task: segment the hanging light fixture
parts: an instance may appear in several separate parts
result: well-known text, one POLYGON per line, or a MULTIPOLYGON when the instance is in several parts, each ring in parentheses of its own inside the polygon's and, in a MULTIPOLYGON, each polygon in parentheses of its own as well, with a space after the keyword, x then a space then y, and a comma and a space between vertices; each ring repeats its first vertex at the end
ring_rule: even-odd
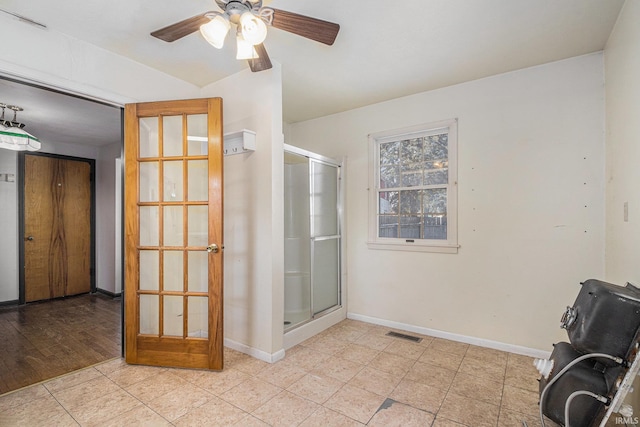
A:
POLYGON ((273 10, 269 8, 262 8, 262 0, 245 0, 217 1, 223 12, 208 12, 203 15, 210 20, 199 27, 201 35, 214 47, 221 49, 232 24, 237 25, 237 35, 236 39, 237 47, 237 59, 255 59, 260 57, 253 47, 264 42, 267 36, 267 24, 271 24, 273 20, 273 10))
POLYGON ((225 14, 216 14, 209 22, 201 26, 200 27, 200 31, 203 37, 213 46, 218 49, 222 49, 226 36, 230 29, 230 24, 228 16, 225 14))
POLYGON ((266 39, 267 33, 267 28, 265 23, 260 17, 255 15, 250 10, 242 14, 240 18, 240 25, 242 29, 242 33, 244 40, 245 40, 252 45, 257 45, 261 43, 266 39))
POLYGON ((0 118, 0 148, 3 148, 16 151, 36 151, 41 148, 41 144, 38 138, 37 138, 25 131, 23 129, 25 125, 17 121, 17 111, 23 111, 23 108, 17 106, 0 103, 0 108, 2 108, 2 115, 0 118), (14 115, 13 120, 5 119, 5 109, 7 108, 14 111, 14 115))

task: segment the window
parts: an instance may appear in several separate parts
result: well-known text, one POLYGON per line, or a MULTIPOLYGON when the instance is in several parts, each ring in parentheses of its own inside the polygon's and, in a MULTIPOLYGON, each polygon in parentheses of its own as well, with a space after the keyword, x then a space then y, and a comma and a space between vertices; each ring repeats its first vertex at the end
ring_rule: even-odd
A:
POLYGON ((457 253, 457 214, 456 210, 457 190, 456 152, 457 144, 457 119, 370 135, 371 166, 370 201, 370 226, 369 247, 375 249, 390 249, 457 253))

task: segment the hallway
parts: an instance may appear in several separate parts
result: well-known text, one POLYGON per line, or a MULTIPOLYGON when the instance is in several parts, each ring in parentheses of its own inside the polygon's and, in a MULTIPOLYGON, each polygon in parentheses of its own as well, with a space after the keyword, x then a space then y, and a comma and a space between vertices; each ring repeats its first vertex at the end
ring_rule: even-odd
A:
POLYGON ((19 306, 0 307, 0 388, 1 394, 49 379, 120 356, 121 348, 121 301, 101 294, 84 295, 19 306))

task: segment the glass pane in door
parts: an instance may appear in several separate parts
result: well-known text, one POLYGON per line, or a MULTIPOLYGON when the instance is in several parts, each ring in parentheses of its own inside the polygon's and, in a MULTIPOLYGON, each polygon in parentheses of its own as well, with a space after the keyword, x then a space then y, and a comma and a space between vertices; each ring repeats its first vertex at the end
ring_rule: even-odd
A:
POLYGON ((187 136, 188 156, 207 155, 208 151, 208 139, 207 114, 199 114, 197 115, 187 115, 187 136))
POLYGON ((163 119, 163 127, 162 131, 163 139, 163 157, 168 157, 183 156, 183 140, 182 123, 183 119, 182 116, 165 116, 163 119))
POLYGON ((163 296, 163 317, 164 321, 163 326, 163 336, 176 336, 183 337, 183 296, 163 296))
POLYGON ((190 296, 192 297, 188 297, 188 337, 205 338, 208 336, 208 298, 206 297, 190 296))
POLYGON ((311 175, 312 231, 312 237, 321 236, 335 236, 339 234, 338 211, 338 167, 314 161, 311 161, 311 175))
POLYGON ((312 285, 312 293, 313 309, 314 315, 335 306, 339 304, 340 274, 340 238, 331 238, 326 240, 315 240, 312 244, 312 268, 313 272, 312 285))

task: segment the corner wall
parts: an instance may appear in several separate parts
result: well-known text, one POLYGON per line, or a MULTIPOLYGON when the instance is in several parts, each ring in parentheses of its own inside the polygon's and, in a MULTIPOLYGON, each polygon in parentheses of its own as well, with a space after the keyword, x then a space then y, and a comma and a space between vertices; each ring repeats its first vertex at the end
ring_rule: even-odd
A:
POLYGON ((259 73, 252 73, 246 70, 202 89, 202 96, 223 97, 224 133, 247 129, 257 132, 256 151, 226 156, 224 160, 224 258, 225 344, 264 360, 273 361, 283 356, 284 288, 284 184, 281 69, 275 62, 273 69, 259 73))
POLYGON ((346 212, 347 216, 348 312, 353 317, 416 327, 515 347, 550 352, 552 343, 567 338, 557 326, 562 312, 576 298, 579 281, 604 276, 604 83, 602 54, 592 54, 389 101, 287 127, 287 138, 298 146, 335 158, 348 157, 346 212), (459 254, 445 254, 372 250, 367 247, 369 167, 367 134, 452 118, 458 118, 458 208, 459 254))
POLYGON ((640 287, 640 269, 638 259, 640 251, 640 78, 640 2, 631 0, 625 3, 605 49, 606 101, 606 227, 606 279, 611 282, 622 285, 629 281, 640 287), (627 218, 625 221, 625 204, 627 208, 627 218))

